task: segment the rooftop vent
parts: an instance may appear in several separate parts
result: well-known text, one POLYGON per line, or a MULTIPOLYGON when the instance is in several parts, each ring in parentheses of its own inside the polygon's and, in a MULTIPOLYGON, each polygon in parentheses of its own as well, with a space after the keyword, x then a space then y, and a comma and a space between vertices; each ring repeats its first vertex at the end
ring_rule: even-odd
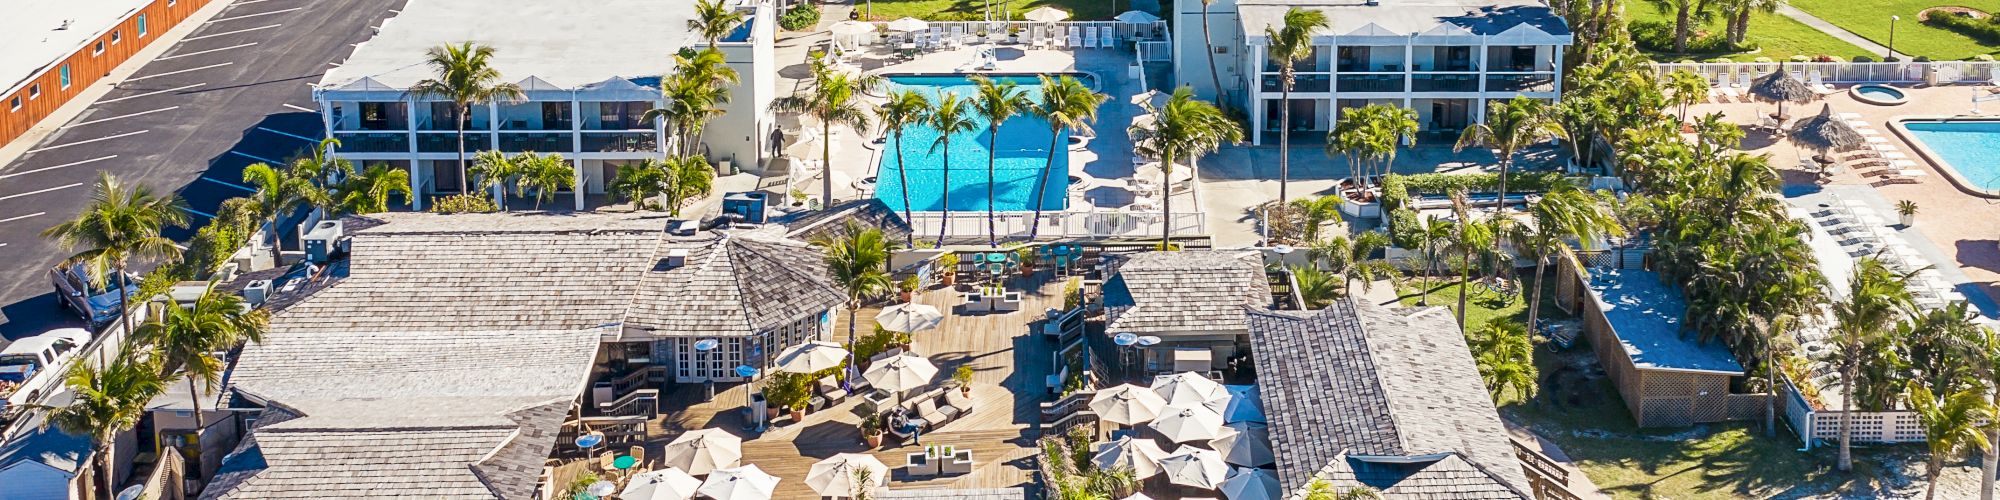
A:
POLYGON ((692 236, 696 234, 700 228, 700 222, 691 220, 669 220, 666 230, 668 234, 676 236, 692 236))
POLYGON ((1379 0, 1367 0, 1363 3, 1368 6, 1377 6, 1380 4, 1379 0))
POLYGON ((663 267, 667 269, 675 269, 685 266, 690 252, 686 249, 671 249, 668 253, 666 258, 663 263, 663 267))

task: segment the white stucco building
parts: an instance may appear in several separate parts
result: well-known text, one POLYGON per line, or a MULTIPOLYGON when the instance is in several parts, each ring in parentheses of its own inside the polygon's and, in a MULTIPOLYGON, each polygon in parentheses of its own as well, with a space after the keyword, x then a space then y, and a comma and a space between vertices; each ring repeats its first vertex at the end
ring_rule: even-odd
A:
POLYGON ((1176 83, 1193 87, 1200 97, 1214 99, 1218 90, 1205 53, 1212 44, 1214 64, 1226 102, 1245 110, 1257 131, 1252 142, 1274 141, 1283 106, 1292 106, 1293 131, 1328 132, 1341 110, 1379 103, 1397 104, 1416 110, 1424 137, 1455 134, 1469 124, 1483 122, 1484 102, 1522 96, 1554 100, 1560 92, 1563 49, 1574 40, 1564 20, 1539 0, 1215 0, 1206 10, 1209 40, 1204 44, 1203 3, 1199 0, 1174 0, 1176 83), (1265 56, 1266 27, 1282 27, 1284 14, 1293 7, 1325 12, 1330 26, 1314 34, 1314 54, 1296 65, 1296 81, 1288 104, 1280 97, 1279 67, 1265 56))
MULTIPOLYGON (((313 92, 329 133, 343 143, 338 154, 363 167, 380 164, 410 171, 419 209, 428 196, 457 193, 463 171, 458 164, 452 102, 419 100, 406 90, 434 73, 424 62, 426 49, 468 41, 494 47, 492 63, 506 81, 518 84, 526 100, 479 104, 472 109, 465 144, 468 154, 493 148, 508 153, 556 153, 573 163, 580 189, 562 195, 584 209, 587 195, 602 194, 619 166, 662 157, 668 139, 658 124, 640 120, 645 111, 664 105, 658 86, 662 76, 674 70, 674 55, 705 47, 707 41, 682 27, 695 15, 692 1, 596 0, 589 2, 548 2, 533 0, 412 0, 348 58, 327 71, 313 92)), ((768 105, 775 97, 773 45, 776 17, 770 0, 734 0, 735 7, 748 12, 747 21, 716 45, 740 76, 722 117, 708 124, 703 140, 710 159, 744 169, 758 169, 770 156, 774 117, 768 105)))

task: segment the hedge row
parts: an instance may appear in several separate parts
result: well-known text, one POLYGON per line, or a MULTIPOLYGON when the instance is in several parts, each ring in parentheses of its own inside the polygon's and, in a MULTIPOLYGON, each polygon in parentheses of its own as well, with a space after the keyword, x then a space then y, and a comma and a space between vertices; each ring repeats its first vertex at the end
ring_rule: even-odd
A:
POLYGON ((1987 44, 2000 44, 2000 24, 1993 21, 1991 17, 1984 19, 1978 19, 1964 13, 1952 12, 1933 12, 1923 23, 1961 34, 1987 44))
MULTIPOLYGON (((1631 23, 1629 29, 1635 44, 1642 49, 1655 52, 1674 53, 1674 23, 1663 21, 1639 21, 1631 23)), ((1685 47, 1686 53, 1699 54, 1718 54, 1750 51, 1757 47, 1753 44, 1738 46, 1729 43, 1724 33, 1714 32, 1703 35, 1698 29, 1690 33, 1685 47)))

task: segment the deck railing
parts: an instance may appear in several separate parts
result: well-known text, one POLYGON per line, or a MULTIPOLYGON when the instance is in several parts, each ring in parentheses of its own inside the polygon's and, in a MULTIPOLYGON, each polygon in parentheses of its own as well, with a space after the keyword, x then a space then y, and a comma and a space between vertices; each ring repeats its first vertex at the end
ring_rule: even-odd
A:
MULTIPOLYGON (((1097 212, 1071 211, 1067 212, 1044 212, 1041 216, 1041 227, 1037 239, 1134 239, 1157 238, 1162 237, 1162 224, 1171 224, 1173 233, 1178 236, 1205 235, 1205 214, 1199 211, 1175 212, 1171 216, 1158 212, 1097 212)), ((967 238, 985 238, 988 233, 986 214, 982 212, 954 212, 944 228, 946 237, 967 238)), ((1033 212, 1000 212, 995 215, 996 232, 1002 240, 1026 239, 1034 219, 1033 212)), ((947 222, 943 212, 914 212, 911 217, 911 226, 919 234, 936 234, 942 224, 947 222)))
MULTIPOLYGON (((1165 22, 1146 24, 1127 24, 1114 21, 1069 21, 1053 23, 1037 23, 1021 21, 930 21, 928 30, 914 33, 928 36, 932 32, 958 37, 961 44, 1005 43, 1026 44, 1030 40, 1045 40, 1053 36, 1059 40, 1053 48, 1123 48, 1122 43, 1170 43, 1170 35, 1165 22), (1081 39, 1087 31, 1097 31, 1099 43, 1091 47, 1064 47, 1073 27, 1081 39)), ((912 33, 901 33, 888 30, 885 22, 876 22, 877 33, 862 35, 857 39, 864 44, 898 43, 908 39, 912 33)))
MULTIPOLYGON (((1858 63, 1852 62, 1787 62, 1782 65, 1785 70, 1804 81, 1810 81, 1816 74, 1822 83, 1897 83, 1978 84, 1994 82, 2000 63, 1981 61, 1935 61, 1929 62, 1858 63)), ((1656 63, 1655 68, 1663 74, 1682 69, 1691 70, 1714 83, 1719 76, 1727 76, 1730 82, 1746 86, 1745 78, 1755 78, 1770 74, 1779 68, 1779 62, 1716 62, 1712 63, 1656 63)))

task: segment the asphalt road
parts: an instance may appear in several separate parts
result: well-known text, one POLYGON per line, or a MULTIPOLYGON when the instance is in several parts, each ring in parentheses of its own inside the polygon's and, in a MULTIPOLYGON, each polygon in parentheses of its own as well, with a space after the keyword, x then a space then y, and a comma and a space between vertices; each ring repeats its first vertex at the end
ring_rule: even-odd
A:
MULTIPOLYGON (((13 163, 0 167, 0 339, 0 343, 63 326, 81 325, 75 317, 60 310, 44 271, 74 251, 63 250, 38 234, 81 210, 99 171, 109 171, 129 185, 146 185, 158 192, 174 192, 190 203, 194 227, 204 224, 224 200, 252 192, 241 184, 241 169, 255 162, 279 163, 312 146, 323 133, 308 87, 337 61, 344 59, 404 0, 347 0, 333 3, 301 0, 240 0, 178 42, 13 163)), ((183 242, 194 233, 191 228, 168 233, 183 242)))

